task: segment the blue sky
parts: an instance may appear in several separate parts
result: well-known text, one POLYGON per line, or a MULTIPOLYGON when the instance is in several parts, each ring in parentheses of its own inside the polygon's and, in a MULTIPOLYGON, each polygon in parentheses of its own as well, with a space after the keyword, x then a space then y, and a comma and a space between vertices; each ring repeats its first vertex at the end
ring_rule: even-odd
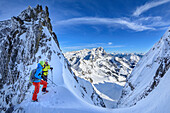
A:
POLYGON ((97 47, 102 47, 108 52, 136 52, 138 53, 143 52, 147 52, 163 35, 170 25, 170 19, 169 21, 170 13, 170 0, 0 0, 0 20, 4 20, 8 19, 13 16, 17 16, 21 11, 25 9, 29 6, 34 7, 38 4, 42 5, 44 8, 46 5, 49 7, 50 17, 51 18, 54 32, 57 34, 60 45, 63 52, 80 50, 83 49, 89 49, 97 47))

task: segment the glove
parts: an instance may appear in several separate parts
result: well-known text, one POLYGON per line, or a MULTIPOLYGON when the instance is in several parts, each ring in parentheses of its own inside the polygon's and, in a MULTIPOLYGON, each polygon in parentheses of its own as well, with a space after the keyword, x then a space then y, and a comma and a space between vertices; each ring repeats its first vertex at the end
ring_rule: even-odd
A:
POLYGON ((53 70, 53 67, 50 67, 51 70, 53 70))

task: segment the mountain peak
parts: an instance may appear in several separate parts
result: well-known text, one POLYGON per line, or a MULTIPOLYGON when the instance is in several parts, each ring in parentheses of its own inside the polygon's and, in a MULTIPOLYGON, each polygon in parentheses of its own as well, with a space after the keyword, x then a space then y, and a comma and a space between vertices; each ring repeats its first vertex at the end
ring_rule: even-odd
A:
POLYGON ((99 47, 95 48, 92 48, 94 49, 90 50, 92 54, 97 55, 102 55, 102 56, 107 54, 105 50, 104 51, 103 47, 99 47))
POLYGON ((103 51, 104 50, 103 47, 97 47, 96 50, 103 51))
POLYGON ((35 8, 30 7, 32 6, 28 6, 28 8, 21 12, 22 13, 18 16, 21 20, 29 22, 32 20, 36 20, 35 21, 39 19, 44 18, 45 20, 45 17, 47 21, 49 17, 48 8, 46 5, 45 9, 44 11, 41 5, 37 5, 37 7, 35 8))

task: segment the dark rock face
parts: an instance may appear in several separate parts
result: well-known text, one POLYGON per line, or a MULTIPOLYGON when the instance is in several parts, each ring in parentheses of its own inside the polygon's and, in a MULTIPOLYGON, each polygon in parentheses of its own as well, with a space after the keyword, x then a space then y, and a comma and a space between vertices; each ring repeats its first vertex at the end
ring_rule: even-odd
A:
MULTIPOLYGON (((38 7, 34 8, 29 7, 25 10, 18 16, 17 17, 13 17, 9 20, 4 21, 0 21, 0 56, 1 60, 0 65, 0 76, 1 74, 0 81, 0 99, 1 103, 0 107, 0 111, 3 111, 12 110, 13 105, 17 103, 21 103, 23 100, 25 96, 25 94, 28 90, 30 86, 28 80, 24 79, 29 77, 30 71, 28 67, 30 65, 34 63, 32 62, 39 62, 39 57, 35 57, 35 55, 40 47, 44 46, 45 48, 47 40, 51 40, 42 31, 43 26, 46 26, 55 40, 59 48, 59 44, 57 38, 57 37, 53 31, 52 32, 52 27, 50 22, 48 10, 48 7, 46 7, 46 11, 42 10, 42 6, 38 5, 36 6, 38 7), (4 89, 8 89, 9 90, 4 90, 4 89), (15 101, 13 100, 15 97, 15 101), (16 92, 19 91, 19 93, 16 92)), ((49 53, 49 58, 50 60, 51 53, 49 48, 47 48, 41 51, 43 51, 49 53)))

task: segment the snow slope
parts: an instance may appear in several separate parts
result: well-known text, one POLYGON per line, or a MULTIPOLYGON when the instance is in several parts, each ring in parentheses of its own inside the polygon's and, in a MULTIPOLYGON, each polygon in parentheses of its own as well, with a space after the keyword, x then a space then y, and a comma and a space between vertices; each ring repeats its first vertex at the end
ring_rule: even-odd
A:
MULTIPOLYGON (((124 88, 123 90, 121 99, 119 101, 118 107, 124 107, 136 105, 137 103, 145 98, 149 98, 148 96, 155 94, 156 96, 151 97, 154 98, 156 99, 152 101, 154 102, 160 99, 163 99, 164 97, 165 96, 161 97, 162 93, 164 94, 168 88, 167 89, 168 84, 163 84, 165 85, 161 87, 164 88, 159 90, 161 91, 158 91, 158 88, 160 84, 165 82, 166 83, 168 79, 164 80, 170 75, 169 71, 170 63, 170 30, 167 30, 167 31, 164 35, 160 40, 159 42, 155 44, 147 54, 142 58, 134 69, 132 73, 129 77, 127 83, 124 88), (157 90, 158 92, 154 91, 157 90), (157 98, 154 97, 158 96, 157 97, 157 98)), ((160 102, 162 101, 166 101, 164 100, 160 100, 160 102)))
MULTIPOLYGON (((49 87, 50 92, 47 94, 43 95, 39 94, 39 98, 40 102, 36 103, 30 102, 30 99, 27 100, 27 99, 23 101, 23 103, 15 107, 15 112, 23 113, 24 111, 22 110, 25 110, 25 113, 31 113, 36 111, 38 113, 56 113, 60 112, 65 113, 168 113, 170 112, 169 108, 169 104, 170 96, 169 97, 170 89, 166 87, 165 88, 166 84, 168 87, 170 84, 169 79, 170 81, 170 72, 168 69, 168 71, 164 76, 164 77, 157 88, 152 92, 144 99, 139 102, 138 103, 138 104, 131 107, 114 109, 103 108, 92 105, 91 104, 82 102, 83 101, 77 98, 64 87, 62 86, 55 87, 54 85, 53 89, 51 89, 49 87), (55 93, 51 90, 56 89, 54 90, 58 92, 56 93, 55 93), (164 93, 159 93, 162 92, 164 93)), ((29 95, 28 98, 30 98, 29 95)))

